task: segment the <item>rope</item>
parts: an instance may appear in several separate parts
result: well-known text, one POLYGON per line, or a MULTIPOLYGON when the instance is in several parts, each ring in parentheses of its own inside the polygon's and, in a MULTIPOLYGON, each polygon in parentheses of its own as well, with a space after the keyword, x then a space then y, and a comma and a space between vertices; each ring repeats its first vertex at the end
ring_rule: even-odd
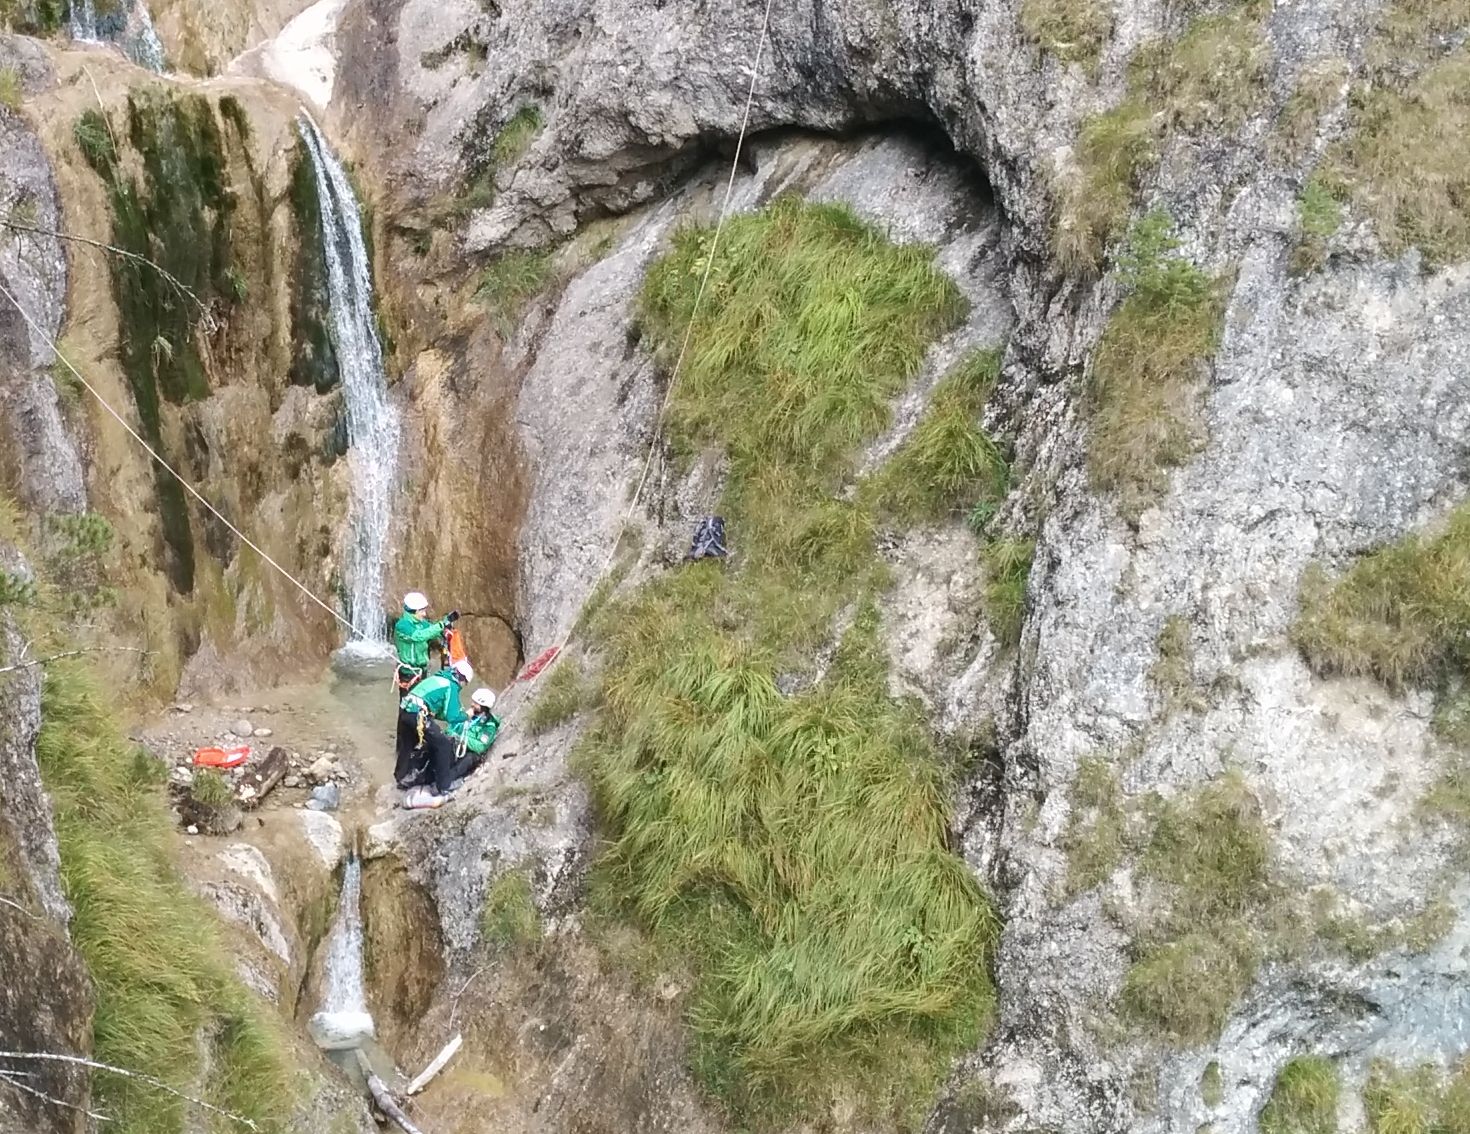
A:
MULTIPOLYGON (((653 434, 635 491, 618 527, 618 538, 614 539, 604 564, 594 578, 592 593, 602 583, 611 570, 623 532, 632 520, 640 504, 657 454, 665 416, 679 382, 696 323, 707 289, 723 229, 728 218, 740 161, 749 126, 761 64, 767 43, 769 26, 774 0, 766 0, 757 48, 751 67, 751 78, 724 197, 690 317, 668 385, 654 420, 653 434)), ((528 700, 537 682, 558 664, 580 621, 580 614, 556 648, 557 652, 550 661, 527 682, 525 693, 512 711, 506 714, 506 720, 528 700)))
POLYGON ((231 532, 304 595, 359 638, 367 637, 348 619, 320 598, 303 583, 277 562, 224 515, 150 445, 81 373, 61 351, 58 346, 0 278, 0 292, 17 310, 33 332, 45 342, 55 357, 146 452, 158 465, 177 480, 183 488, 197 500, 231 532))

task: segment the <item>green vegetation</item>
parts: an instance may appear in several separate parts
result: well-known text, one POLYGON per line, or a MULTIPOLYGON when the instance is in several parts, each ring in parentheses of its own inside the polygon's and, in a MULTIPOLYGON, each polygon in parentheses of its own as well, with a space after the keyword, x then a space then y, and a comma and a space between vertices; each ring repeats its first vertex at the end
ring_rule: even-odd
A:
POLYGON ((1142 46, 1130 62, 1127 93, 1121 105, 1083 121, 1074 156, 1075 168, 1060 188, 1054 250, 1065 269, 1073 273, 1098 272, 1108 245, 1123 232, 1140 178, 1157 160, 1162 146, 1175 131, 1195 132, 1205 128, 1228 129, 1242 122, 1264 97, 1267 48, 1254 6, 1247 5, 1230 13, 1197 17, 1177 42, 1158 41, 1142 46))
POLYGON ((1349 67, 1343 59, 1331 59, 1304 68, 1291 95, 1284 106, 1277 123, 1273 141, 1278 155, 1287 160, 1295 160, 1304 154, 1316 138, 1322 117, 1338 99, 1349 75, 1349 67))
POLYGON ((1222 1073, 1220 1065, 1217 1061, 1211 1060, 1202 1072, 1200 1085, 1201 1097, 1206 1106, 1213 1108, 1219 1106, 1224 1096, 1224 1087, 1222 1073))
MULTIPOLYGON (((206 1101, 259 1123, 263 1131, 279 1131, 292 1103, 292 1070, 281 1035, 253 1007, 234 978, 212 914, 188 894, 171 868, 169 822, 160 784, 161 765, 127 743, 84 670, 55 663, 46 669, 38 762, 54 804, 66 896, 75 910, 70 933, 90 972, 97 1000, 94 1030, 96 1059, 154 1077, 182 1091, 203 1090, 206 1101), (202 1086, 195 1081, 204 1056, 211 1070, 202 1086)), ((112 1116, 107 1128, 117 1134, 176 1134, 184 1129, 186 1104, 137 1080, 99 1074, 94 1090, 97 1107, 112 1116)))
POLYGON ((23 101, 23 87, 19 71, 14 66, 0 66, 0 107, 13 113, 20 111, 23 101))
POLYGON ((1009 480, 1009 466, 995 444, 977 423, 999 373, 1001 357, 998 350, 977 350, 958 363, 938 386, 921 421, 882 470, 865 485, 880 513, 910 521, 944 519, 988 502, 992 507, 1005 497, 1009 480))
POLYGON ((1302 613, 1294 629, 1295 640, 1314 669, 1321 674, 1372 675, 1396 690, 1407 685, 1438 686, 1470 666, 1470 604, 1461 585, 1470 564, 1470 504, 1455 509, 1436 535, 1411 534, 1398 543, 1385 545, 1361 557, 1344 575, 1333 581, 1319 565, 1310 566, 1302 577, 1302 613))
POLYGON ((1164 487, 1166 470, 1185 461, 1200 444, 1197 401, 1200 393, 1202 365, 1215 349, 1223 307, 1220 284, 1178 254, 1169 215, 1156 210, 1136 223, 1120 265, 1120 277, 1131 290, 1113 314, 1094 353, 1091 378, 1092 430, 1088 464, 1097 489, 1117 492, 1123 514, 1135 518, 1164 487))
POLYGON ((1167 617, 1157 639, 1158 658, 1149 671, 1149 679, 1163 698, 1165 716, 1181 706, 1198 710, 1205 706, 1196 682, 1194 670, 1194 653, 1188 619, 1177 614, 1167 617))
POLYGON ((549 250, 513 250, 500 254, 482 273, 475 297, 492 309, 492 316, 502 337, 509 337, 526 308, 527 303, 546 288, 553 278, 553 253, 549 250))
POLYGON ((1337 1134, 1337 1111, 1340 1083, 1337 1068, 1330 1060, 1317 1056, 1305 1056, 1291 1059, 1278 1074, 1271 1096, 1261 1114, 1260 1125, 1261 1134, 1337 1134))
POLYGON ((1230 1009, 1254 977, 1261 948, 1248 918, 1272 897, 1267 878, 1269 839, 1256 802, 1242 776, 1233 772, 1184 799, 1158 802, 1151 835, 1140 862, 1140 875, 1163 888, 1169 897, 1169 911, 1141 937, 1138 956, 1126 976, 1122 1003, 1131 1016, 1183 1044, 1203 1043, 1217 1035, 1230 1009))
POLYGON ((1068 861, 1067 892, 1069 896, 1088 891, 1109 879, 1122 861, 1128 829, 1128 818, 1117 777, 1110 763, 1102 757, 1091 757, 1080 762, 1070 799, 1072 811, 1062 845, 1068 861))
MULTIPOLYGON (((228 182, 221 132, 212 104, 201 95, 174 95, 159 87, 131 93, 127 102, 125 138, 143 172, 141 178, 129 171, 135 166, 118 152, 119 135, 100 110, 88 110, 77 121, 73 134, 85 158, 109 189, 114 244, 164 268, 168 277, 136 258, 108 258, 121 326, 127 329, 119 344, 122 365, 132 391, 144 437, 162 452, 162 401, 179 404, 207 396, 209 386, 196 332, 215 309, 227 313, 237 301, 229 279, 233 260, 231 237, 236 197, 228 182)), ((155 478, 171 580, 180 593, 192 592, 195 568, 192 535, 182 490, 175 479, 160 471, 155 478)))
POLYGON ((529 875, 524 870, 513 870, 497 878, 488 891, 481 922, 482 936, 486 943, 498 948, 522 947, 537 940, 541 937, 540 915, 535 903, 529 875))
POLYGON ((292 360, 289 376, 292 384, 313 387, 320 393, 327 393, 340 382, 340 370, 330 327, 330 299, 321 225, 319 190, 311 159, 304 142, 297 141, 291 160, 290 199, 297 237, 290 296, 291 306, 292 360))
POLYGON ((1461 1134, 1470 1128, 1470 1064, 1462 1063, 1448 1078, 1432 1065, 1406 1070, 1381 1061, 1374 1064, 1363 1098, 1370 1134, 1461 1134))
POLYGON ((579 664, 574 660, 560 660, 543 683, 526 715, 525 728, 530 735, 538 735, 569 720, 587 704, 593 691, 588 688, 579 664))
POLYGON ((1111 30, 1112 18, 1106 0, 1023 0, 1020 12, 1021 25, 1031 39, 1064 62, 1081 64, 1089 71, 1095 70, 1103 44, 1111 30))
MULTIPOLYGON (((722 445, 731 465, 721 511, 742 535, 741 564, 693 563, 657 578, 605 608, 594 627, 604 657, 604 707, 577 760, 590 779, 610 842, 596 874, 605 902, 635 915, 659 940, 689 957, 698 976, 691 1003, 696 1069, 710 1090, 748 1123, 820 1111, 835 1092, 883 1113, 888 1129, 917 1125, 953 1053, 976 1042, 992 1003, 987 966, 996 921, 967 867, 949 851, 945 776, 926 722, 914 706, 890 700, 875 598, 888 581, 873 548, 874 517, 863 504, 836 496, 852 476, 855 451, 888 424, 888 402, 916 373, 928 344, 963 315, 963 300, 923 248, 895 247, 845 208, 784 198, 763 212, 729 221, 670 415, 676 445, 722 445), (824 677, 801 694, 782 695, 776 674, 809 667, 845 607, 856 612, 824 677)), ((642 298, 642 331, 663 360, 679 348, 710 247, 711 231, 691 228, 650 272, 642 298)))
POLYGON ((67 11, 67 0, 0 0, 0 29, 27 35, 42 36, 58 32, 65 23, 67 11))
POLYGON ((1342 219, 1341 206, 1318 178, 1309 180, 1298 203, 1300 236, 1292 255, 1292 267, 1295 272, 1303 274, 1320 269, 1327 261, 1327 241, 1340 227, 1342 219))
POLYGON ((1024 621, 1026 590, 1034 553, 1034 540, 1000 539, 987 545, 982 553, 986 574, 984 602, 991 629, 1003 648, 1011 648, 1018 644, 1024 621))
POLYGON ((234 802, 233 792, 229 783, 219 772, 209 769, 198 769, 193 774, 190 787, 190 794, 195 802, 205 807, 214 808, 224 808, 234 802))
POLYGON ((502 170, 516 163, 530 147, 543 127, 543 116, 539 107, 532 104, 520 107, 499 132, 490 148, 491 158, 494 168, 502 170))

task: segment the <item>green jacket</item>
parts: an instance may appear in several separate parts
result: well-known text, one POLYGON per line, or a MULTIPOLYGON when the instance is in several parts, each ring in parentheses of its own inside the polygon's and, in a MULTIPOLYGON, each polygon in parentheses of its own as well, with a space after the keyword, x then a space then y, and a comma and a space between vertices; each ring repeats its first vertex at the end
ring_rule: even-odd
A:
POLYGON ((401 701, 401 709, 411 712, 418 712, 421 705, 427 708, 432 716, 452 726, 467 721, 468 715, 461 704, 459 683, 442 671, 423 679, 414 685, 401 701))
POLYGON ((442 636, 448 623, 442 620, 433 622, 405 611, 396 622, 394 628, 394 644, 401 667, 425 670, 428 664, 429 643, 442 636))
POLYGON ((477 754, 484 754, 494 742, 500 726, 500 720, 492 715, 474 715, 461 723, 448 726, 446 730, 450 735, 459 740, 463 740, 466 748, 477 754))

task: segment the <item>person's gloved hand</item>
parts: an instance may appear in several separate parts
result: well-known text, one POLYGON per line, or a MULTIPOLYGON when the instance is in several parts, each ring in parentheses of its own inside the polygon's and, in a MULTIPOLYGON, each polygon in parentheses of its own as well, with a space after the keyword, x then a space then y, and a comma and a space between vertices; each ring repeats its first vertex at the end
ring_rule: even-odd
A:
POLYGON ((444 621, 449 624, 453 624, 458 621, 461 616, 459 610, 454 610, 449 612, 444 621))

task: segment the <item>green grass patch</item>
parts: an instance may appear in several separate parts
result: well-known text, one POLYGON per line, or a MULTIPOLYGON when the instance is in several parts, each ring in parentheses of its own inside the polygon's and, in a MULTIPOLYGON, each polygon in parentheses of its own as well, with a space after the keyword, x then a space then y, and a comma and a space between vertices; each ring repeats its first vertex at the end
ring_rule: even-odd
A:
POLYGON ((1023 0, 1020 12, 1021 25, 1027 36, 1044 49, 1064 62, 1081 64, 1090 72, 1095 71, 1103 45, 1112 28, 1111 12, 1104 0, 1023 0))
POLYGON ((1000 371, 1000 351, 979 349, 960 362, 938 386, 922 419, 882 470, 865 485, 879 513, 911 522, 949 518, 974 509, 982 501, 994 506, 1005 497, 1009 482, 1009 465, 996 445, 979 425, 979 418, 1000 371))
POLYGON ((232 787, 224 776, 216 771, 208 769, 198 769, 193 774, 190 786, 190 794, 196 802, 207 807, 219 808, 228 806, 234 802, 232 787))
POLYGON ((1213 1108, 1218 1107, 1223 1100, 1224 1094, 1224 1086, 1222 1073, 1220 1065, 1217 1061, 1212 1060, 1205 1068, 1201 1075, 1200 1086, 1201 1097, 1206 1106, 1213 1108))
POLYGON ((1301 593, 1302 611, 1292 634, 1310 664, 1319 674, 1372 675, 1392 688, 1441 685, 1470 666, 1470 598, 1462 585, 1470 566, 1470 505, 1460 505, 1435 534, 1413 534, 1365 554, 1341 577, 1333 579, 1316 563, 1303 574, 1301 593))
MULTIPOLYGON (((48 666, 43 693, 43 724, 37 746, 38 763, 55 808, 64 887, 75 912, 70 933, 90 972, 97 1000, 94 1035, 96 1059, 156 1078, 182 1091, 203 1090, 206 1101, 259 1123, 264 1131, 280 1131, 293 1103, 293 1072, 284 1039, 249 1000, 229 969, 227 951, 212 913, 187 893, 172 866, 170 825, 161 784, 161 766, 126 741, 86 672, 69 664, 48 666), (211 1070, 202 1086, 196 1083, 203 1042, 211 1070)), ((94 1100, 113 1119, 106 1127, 117 1134, 175 1134, 185 1129, 187 1104, 139 1081, 101 1074, 95 1079, 94 1100)))
POLYGON ((1436 1067, 1401 1068, 1379 1060, 1373 1065, 1363 1098, 1370 1134, 1457 1134, 1470 1129, 1470 1069, 1463 1064, 1449 1081, 1436 1067))
POLYGON ((1337 1112, 1340 1089, 1340 1076, 1334 1062, 1320 1056, 1304 1056, 1291 1059, 1278 1074, 1271 1096, 1260 1115, 1260 1134, 1338 1134, 1337 1112))
POLYGON ((45 36, 58 32, 66 22, 67 6, 65 0, 0 0, 0 29, 26 35, 45 36))
POLYGON ((1300 275, 1320 269, 1328 261, 1327 242, 1338 230, 1342 221, 1342 206, 1318 177, 1308 181, 1298 202, 1299 237, 1292 254, 1292 270, 1300 275))
POLYGON ((1110 762, 1101 756, 1081 760, 1071 794, 1072 811, 1062 845, 1067 857, 1067 895, 1072 896, 1094 888, 1112 876, 1124 857, 1128 832, 1128 816, 1117 776, 1110 762))
POLYGON ((1197 17, 1177 41, 1156 40, 1142 46, 1129 62, 1125 99, 1116 107, 1088 118, 1080 125, 1073 168, 1060 185, 1053 247, 1064 269, 1074 274, 1099 272, 1108 246, 1124 232, 1140 180, 1157 161, 1162 148, 1173 133, 1233 129, 1246 119, 1266 96, 1266 66, 1269 58, 1256 7, 1248 5, 1230 13, 1197 17))
POLYGON ((544 290, 554 278, 553 253, 549 250, 513 250, 501 254, 482 271, 476 293, 476 299, 491 309, 492 316, 502 337, 508 337, 523 314, 529 301, 544 290))
POLYGON ((481 922, 482 936, 486 943, 499 948, 520 947, 539 939, 541 935, 540 915, 535 903, 529 875, 522 869, 503 874, 495 880, 488 891, 481 922))
POLYGON ((1167 470, 1184 462, 1202 442, 1198 403, 1202 388, 1202 368, 1216 347, 1223 310, 1222 286, 1177 253, 1178 243, 1168 214, 1156 210, 1136 223, 1118 270, 1129 293, 1112 315, 1093 356, 1090 388, 1092 435, 1089 446, 1089 468, 1095 488, 1115 493, 1124 516, 1134 518, 1165 489, 1167 470))
MULTIPOLYGON (((840 1093, 883 1115, 889 1129, 918 1126, 952 1054, 976 1042, 991 1007, 988 960, 996 921, 972 874, 948 848, 949 806, 934 738, 916 707, 889 699, 876 598, 888 581, 874 550, 872 510, 836 495, 853 477, 855 452, 888 424, 890 400, 915 376, 929 343, 963 316, 964 301, 925 248, 896 247, 845 208, 786 199, 728 223, 670 416, 676 445, 724 447, 731 469, 721 510, 741 537, 739 562, 687 564, 610 603, 593 626, 603 657, 604 708, 576 759, 590 779, 610 844, 597 869, 598 890, 687 957, 698 978, 690 999, 697 1072, 713 1094, 747 1123, 821 1112, 840 1093), (822 680, 798 695, 782 695, 776 675, 808 666, 845 607, 855 613, 822 680)), ((678 350, 710 248, 709 229, 689 229, 650 273, 641 300, 641 330, 662 360, 678 350)))
POLYGON ((1195 678, 1195 660, 1188 619, 1176 613, 1166 618, 1157 640, 1158 657, 1149 670, 1149 679, 1163 698, 1165 716, 1179 708, 1203 709, 1205 703, 1195 678))
POLYGON ((1035 550, 1034 540, 1000 539, 987 544, 982 555, 986 578, 983 592, 985 609, 991 629, 1003 648, 1012 648, 1019 642, 1025 614, 1026 589, 1035 550))
POLYGON ((1323 116, 1341 95, 1349 74, 1349 65, 1343 59, 1331 59, 1306 66, 1303 70, 1277 121, 1273 135, 1273 147, 1278 156, 1286 160, 1296 160, 1306 153, 1317 136, 1323 116))
POLYGON ((1155 802, 1150 836, 1139 863, 1139 874, 1167 894, 1168 911, 1140 937, 1137 958, 1125 978, 1123 1006, 1134 1019, 1187 1046, 1215 1038, 1233 1006, 1254 978, 1262 947, 1250 920, 1274 897, 1268 879, 1270 843, 1257 803, 1243 777, 1233 772, 1181 799, 1155 802))
POLYGON ((587 704, 592 692, 583 676, 579 662, 562 659, 544 681, 526 715, 525 726, 530 735, 538 735, 569 720, 587 704))
POLYGON ((495 168, 502 170, 516 163, 525 154, 541 131, 544 121, 540 107, 533 104, 519 108, 499 132, 491 146, 491 159, 495 168))
POLYGON ((22 106, 24 92, 20 72, 13 66, 0 66, 0 106, 13 113, 18 113, 22 106))

